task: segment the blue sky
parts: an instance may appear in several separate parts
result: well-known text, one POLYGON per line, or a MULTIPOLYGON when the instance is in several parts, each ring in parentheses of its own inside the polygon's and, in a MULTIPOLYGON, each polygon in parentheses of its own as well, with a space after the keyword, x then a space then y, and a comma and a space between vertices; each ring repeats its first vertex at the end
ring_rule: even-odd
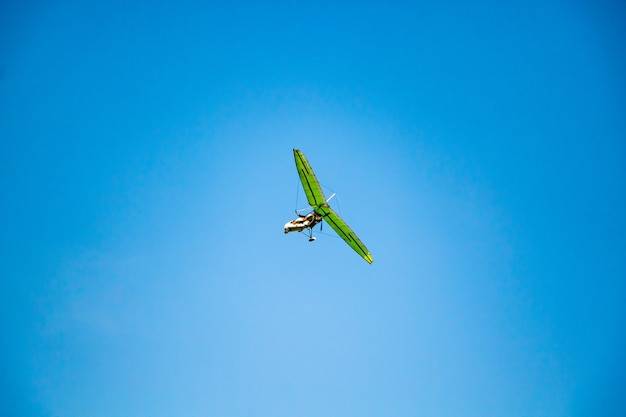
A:
POLYGON ((0 250, 0 350, 0 415, 26 416, 612 416, 626 413, 626 157, 625 7, 617 1, 407 2, 105 2, 3 2, 0 14, 0 250), (337 237, 322 235, 312 244, 298 234, 283 235, 282 226, 303 203, 292 153, 294 146, 304 151, 322 183, 339 196, 334 205, 371 251, 375 262, 370 266, 337 237))

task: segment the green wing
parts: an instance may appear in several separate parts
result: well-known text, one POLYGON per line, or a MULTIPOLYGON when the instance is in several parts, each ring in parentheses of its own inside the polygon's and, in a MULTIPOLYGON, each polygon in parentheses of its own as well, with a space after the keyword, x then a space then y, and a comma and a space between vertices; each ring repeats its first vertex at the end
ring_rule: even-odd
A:
POLYGON ((297 149, 293 149, 296 166, 309 204, 319 215, 323 216, 324 220, 332 227, 339 236, 370 264, 373 262, 373 258, 366 247, 349 227, 327 203, 321 187, 308 161, 302 152, 297 149))
POLYGON ((309 204, 313 209, 326 204, 326 199, 319 183, 309 163, 303 153, 297 149, 293 149, 294 153, 294 157, 299 176, 303 186, 309 204))
POLYGON ((318 214, 322 215, 324 219, 335 231, 339 236, 370 264, 374 261, 371 254, 367 248, 350 228, 337 214, 331 207, 325 204, 315 209, 318 214))

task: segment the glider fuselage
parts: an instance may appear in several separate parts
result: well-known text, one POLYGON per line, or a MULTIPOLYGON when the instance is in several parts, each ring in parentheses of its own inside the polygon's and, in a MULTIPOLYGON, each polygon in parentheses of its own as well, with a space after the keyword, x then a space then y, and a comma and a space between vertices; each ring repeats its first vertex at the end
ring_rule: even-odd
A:
POLYGON ((314 212, 311 212, 305 216, 299 215, 299 217, 289 222, 284 225, 284 232, 285 234, 296 231, 299 232, 308 228, 312 229, 314 226, 322 221, 322 216, 314 212))

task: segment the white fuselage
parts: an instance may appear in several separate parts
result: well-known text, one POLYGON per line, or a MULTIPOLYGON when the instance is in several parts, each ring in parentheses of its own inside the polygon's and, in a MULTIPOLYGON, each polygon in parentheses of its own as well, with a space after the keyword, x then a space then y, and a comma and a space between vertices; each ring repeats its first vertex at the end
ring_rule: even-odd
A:
POLYGON ((304 216, 300 216, 296 219, 289 222, 284 225, 284 233, 286 234, 290 232, 297 231, 299 232, 303 230, 309 228, 313 228, 317 224, 322 221, 322 216, 314 212, 312 212, 304 216))

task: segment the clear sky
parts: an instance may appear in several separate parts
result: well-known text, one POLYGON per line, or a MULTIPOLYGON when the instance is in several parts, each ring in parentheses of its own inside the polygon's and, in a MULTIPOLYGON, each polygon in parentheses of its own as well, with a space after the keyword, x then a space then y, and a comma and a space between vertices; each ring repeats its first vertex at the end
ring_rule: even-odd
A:
POLYGON ((626 20, 626 8, 621 1, 397 1, 152 2, 4 1, 0 10, 0 415, 77 417, 244 416, 614 416, 626 414, 626 20), (283 235, 283 226, 304 204, 291 149, 303 150, 321 182, 339 196, 334 205, 371 251, 375 262, 369 265, 336 236, 320 235, 314 244, 298 234, 283 235))

